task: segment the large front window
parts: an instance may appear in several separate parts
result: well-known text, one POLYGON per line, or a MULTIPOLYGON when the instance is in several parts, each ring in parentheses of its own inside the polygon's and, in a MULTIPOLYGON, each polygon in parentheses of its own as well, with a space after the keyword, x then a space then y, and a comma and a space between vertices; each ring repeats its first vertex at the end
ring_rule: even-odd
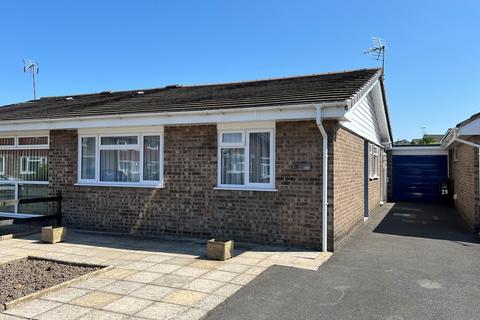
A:
POLYGON ((6 136, 0 137, 0 213, 15 214, 48 214, 48 203, 19 204, 15 201, 22 199, 48 197, 48 160, 49 144, 48 131, 38 135, 28 134, 30 135, 6 136))
POLYGON ((80 136, 79 141, 80 162, 79 163, 79 183, 89 183, 113 185, 148 185, 157 186, 162 184, 163 175, 162 170, 162 160, 163 156, 162 143, 163 138, 161 134, 111 134, 105 135, 80 136))
POLYGON ((264 188, 266 189, 274 187, 274 169, 273 165, 274 151, 274 129, 251 129, 249 130, 227 130, 219 132, 219 174, 218 183, 219 187, 246 188, 264 188))

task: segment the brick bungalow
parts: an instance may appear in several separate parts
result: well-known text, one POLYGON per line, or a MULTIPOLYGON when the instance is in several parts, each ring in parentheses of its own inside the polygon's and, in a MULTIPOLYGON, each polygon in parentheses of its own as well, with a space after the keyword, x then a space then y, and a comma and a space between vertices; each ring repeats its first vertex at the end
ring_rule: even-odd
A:
MULTIPOLYGON (((168 234, 207 237, 223 237, 252 242, 318 247, 333 250, 385 200, 386 166, 385 148, 391 145, 391 132, 381 69, 363 69, 350 71, 234 83, 190 86, 173 85, 155 89, 43 98, 0 108, 0 199, 19 199, 63 192, 64 223, 68 226, 116 232, 155 235, 168 234)), ((2 214, 41 213, 42 207, 0 206, 2 214)))
POLYGON ((455 207, 464 219, 470 229, 476 233, 480 233, 480 197, 479 193, 480 187, 479 155, 480 141, 480 113, 477 113, 468 119, 458 124, 455 128, 449 129, 442 140, 442 146, 449 151, 449 169, 455 207))

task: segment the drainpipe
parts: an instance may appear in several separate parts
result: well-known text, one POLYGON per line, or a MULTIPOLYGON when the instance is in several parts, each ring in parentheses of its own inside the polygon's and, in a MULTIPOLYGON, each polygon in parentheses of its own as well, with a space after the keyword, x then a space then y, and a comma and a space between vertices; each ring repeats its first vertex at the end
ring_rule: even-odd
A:
POLYGON ((322 148, 323 159, 322 182, 322 252, 327 252, 328 248, 327 243, 328 221, 327 216, 328 218, 328 137, 324 127, 323 128, 321 110, 320 106, 316 106, 316 123, 322 136, 323 147, 322 148))

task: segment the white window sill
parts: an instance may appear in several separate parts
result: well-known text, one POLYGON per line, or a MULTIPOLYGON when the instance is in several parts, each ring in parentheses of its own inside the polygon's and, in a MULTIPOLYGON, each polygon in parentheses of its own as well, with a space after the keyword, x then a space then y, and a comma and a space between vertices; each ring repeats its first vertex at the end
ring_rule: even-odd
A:
POLYGON ((238 186, 240 187, 214 187, 214 190, 224 190, 243 191, 254 191, 271 192, 275 192, 279 191, 277 189, 269 188, 260 188, 248 187, 244 187, 238 186))
POLYGON ((85 183, 81 182, 83 183, 76 183, 73 185, 78 186, 99 187, 114 187, 135 188, 151 188, 158 189, 165 188, 163 184, 156 185, 140 184, 125 184, 105 183, 85 183))
POLYGON ((378 180, 380 178, 377 176, 372 176, 374 177, 370 177, 369 180, 374 181, 374 180, 378 180))

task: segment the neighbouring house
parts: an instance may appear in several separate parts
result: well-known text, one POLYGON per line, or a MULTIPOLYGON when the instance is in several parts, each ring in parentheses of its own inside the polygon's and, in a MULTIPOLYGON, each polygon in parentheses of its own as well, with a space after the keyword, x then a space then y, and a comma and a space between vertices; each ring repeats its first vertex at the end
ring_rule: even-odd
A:
POLYGON ((462 216, 471 230, 477 233, 480 232, 480 197, 479 193, 480 187, 479 155, 480 141, 480 113, 477 113, 468 119, 460 123, 454 128, 449 129, 444 136, 442 140, 442 146, 449 151, 449 169, 455 207, 462 216))
POLYGON ((440 144, 440 142, 444 135, 442 134, 424 134, 422 138, 418 138, 414 139, 411 140, 410 144, 416 145, 423 144, 421 145, 430 144, 440 144))
MULTIPOLYGON (((233 83, 187 86, 174 85, 156 89, 114 92, 43 98, 0 108, 0 199, 16 199, 62 192, 64 222, 69 226, 115 232, 154 235, 170 234, 229 238, 243 241, 328 248, 332 251, 386 199, 386 165, 385 148, 391 146, 392 137, 381 69, 362 69, 351 71, 233 83)), ((12 214, 33 213, 41 207, 1 206, 0 211, 12 214)))

